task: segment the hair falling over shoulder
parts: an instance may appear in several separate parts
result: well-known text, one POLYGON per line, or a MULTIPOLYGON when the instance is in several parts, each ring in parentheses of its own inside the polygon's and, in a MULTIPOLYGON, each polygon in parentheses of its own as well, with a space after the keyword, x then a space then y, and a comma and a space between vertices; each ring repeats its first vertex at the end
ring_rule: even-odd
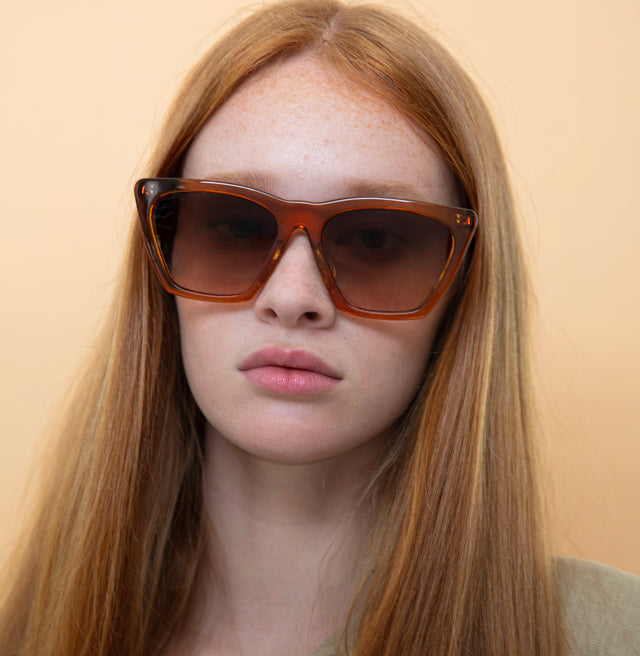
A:
MULTIPOLYGON (((421 391, 403 419, 398 438, 378 471, 369 496, 375 518, 365 576, 354 599, 345 642, 350 656, 397 656, 401 654, 560 655, 562 638, 542 524, 533 440, 527 349, 527 289, 504 158, 487 108, 466 73, 433 38, 409 21, 374 5, 345 5, 338 0, 293 0, 266 6, 239 23, 208 52, 190 74, 169 112, 147 174, 154 176, 178 175, 185 150, 206 120, 244 80, 271 63, 304 51, 313 52, 359 84, 390 101, 436 144, 458 179, 463 200, 480 216, 479 232, 464 280, 441 332, 437 357, 430 363, 421 391)), ((174 304, 155 279, 135 225, 117 299, 66 418, 33 525, 15 562, 0 618, 0 643, 7 654, 25 656, 138 656, 161 652, 185 615, 203 548, 200 417, 182 372, 174 304)))

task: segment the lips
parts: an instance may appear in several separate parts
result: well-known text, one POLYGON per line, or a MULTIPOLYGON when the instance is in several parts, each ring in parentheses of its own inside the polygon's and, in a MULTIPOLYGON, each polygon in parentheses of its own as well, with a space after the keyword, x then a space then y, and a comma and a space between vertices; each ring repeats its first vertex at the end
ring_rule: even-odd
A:
POLYGON ((276 348, 266 348, 253 353, 241 363, 239 369, 254 385, 268 392, 277 394, 296 395, 318 394, 328 391, 340 382, 342 377, 331 367, 318 356, 303 350, 288 351, 276 348))

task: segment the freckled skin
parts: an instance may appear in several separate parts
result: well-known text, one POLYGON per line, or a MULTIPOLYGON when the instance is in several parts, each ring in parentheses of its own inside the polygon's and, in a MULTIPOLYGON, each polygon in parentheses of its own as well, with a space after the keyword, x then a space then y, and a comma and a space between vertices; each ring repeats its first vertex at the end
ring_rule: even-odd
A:
MULTIPOLYGON (((306 239, 298 234, 291 242, 283 258, 256 300, 240 304, 216 304, 177 298, 185 370, 196 401, 207 419, 207 440, 225 440, 249 456, 277 462, 302 464, 343 457, 355 450, 375 452, 388 436, 388 429, 407 406, 419 385, 445 302, 422 320, 390 321, 355 318, 336 310, 322 281, 306 239), (323 359, 341 375, 340 383, 324 394, 303 398, 269 394, 251 384, 238 368, 249 354, 266 347, 307 350, 323 359)), ((354 196, 363 185, 399 186, 407 197, 442 204, 455 204, 454 185, 447 167, 431 144, 419 135, 411 123, 387 103, 367 93, 308 54, 271 66, 243 84, 203 127, 187 153, 183 175, 189 178, 235 181, 287 199, 318 201, 354 196)))

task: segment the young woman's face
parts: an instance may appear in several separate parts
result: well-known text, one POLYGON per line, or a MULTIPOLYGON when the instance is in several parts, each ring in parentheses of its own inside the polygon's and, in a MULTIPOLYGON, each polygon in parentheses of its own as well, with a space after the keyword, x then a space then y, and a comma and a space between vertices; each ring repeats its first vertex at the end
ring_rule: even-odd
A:
MULTIPOLYGON (((359 318, 337 311, 317 269, 307 237, 296 233, 271 277, 253 302, 221 304, 177 298, 183 360, 191 390, 207 421, 207 439, 223 439, 250 455, 281 463, 311 463, 363 449, 377 450, 415 394, 421 380, 444 307, 444 299, 425 319, 393 321, 359 318)), ((456 204, 453 180, 441 157, 391 105, 371 96, 311 56, 300 56, 270 67, 245 83, 205 124, 188 151, 182 176, 247 185, 289 200, 322 201, 362 195, 395 196, 448 205, 456 204)))

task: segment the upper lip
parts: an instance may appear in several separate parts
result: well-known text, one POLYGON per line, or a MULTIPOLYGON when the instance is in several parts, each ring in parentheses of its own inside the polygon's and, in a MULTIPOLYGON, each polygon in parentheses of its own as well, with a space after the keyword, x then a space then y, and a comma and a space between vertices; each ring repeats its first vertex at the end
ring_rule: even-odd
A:
POLYGON ((264 348, 250 354, 241 364, 239 368, 242 371, 261 367, 274 366, 310 371, 340 380, 341 376, 321 358, 311 353, 304 350, 288 350, 280 348, 264 348))

